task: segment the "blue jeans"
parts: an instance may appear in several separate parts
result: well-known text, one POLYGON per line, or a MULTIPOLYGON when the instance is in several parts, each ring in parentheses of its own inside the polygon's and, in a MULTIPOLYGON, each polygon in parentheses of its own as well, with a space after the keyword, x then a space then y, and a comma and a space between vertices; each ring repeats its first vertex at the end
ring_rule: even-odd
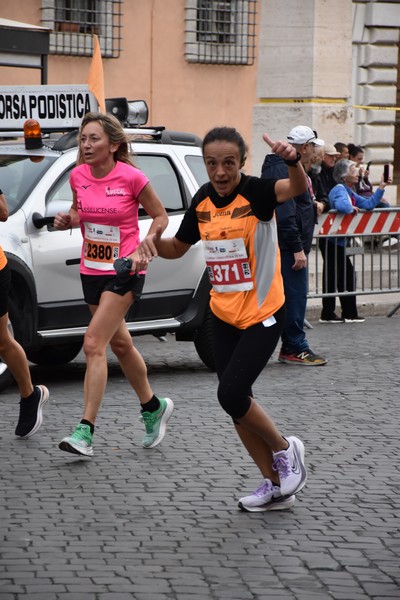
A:
POLYGON ((281 249, 281 270, 284 284, 284 288, 286 303, 286 320, 282 334, 282 353, 299 353, 309 349, 309 347, 304 330, 304 323, 306 312, 308 284, 308 268, 302 269, 296 271, 291 268, 294 263, 294 257, 292 252, 281 249))

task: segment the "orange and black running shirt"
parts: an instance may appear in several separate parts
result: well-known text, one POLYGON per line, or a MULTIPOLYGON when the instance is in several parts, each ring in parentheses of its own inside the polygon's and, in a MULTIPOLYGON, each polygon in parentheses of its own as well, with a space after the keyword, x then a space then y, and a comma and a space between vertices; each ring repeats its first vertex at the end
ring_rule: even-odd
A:
POLYGON ((177 239, 185 243, 192 244, 202 240, 208 272, 212 286, 210 304, 212 312, 220 319, 240 329, 244 329, 270 318, 284 303, 284 295, 280 264, 280 257, 274 212, 277 202, 274 189, 276 180, 268 180, 242 175, 240 183, 228 197, 220 197, 209 182, 204 184, 195 195, 176 235, 177 239))
POLYGON ((1 246, 0 247, 0 270, 1 270, 5 267, 7 263, 7 259, 1 246))

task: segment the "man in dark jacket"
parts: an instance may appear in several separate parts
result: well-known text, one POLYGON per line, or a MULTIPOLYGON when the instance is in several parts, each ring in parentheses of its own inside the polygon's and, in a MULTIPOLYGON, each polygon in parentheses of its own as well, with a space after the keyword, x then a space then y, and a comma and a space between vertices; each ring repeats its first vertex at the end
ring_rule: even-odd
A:
POLYGON ((318 176, 319 183, 325 196, 328 196, 331 189, 335 186, 337 182, 333 179, 333 170, 334 166, 340 155, 340 153, 336 150, 335 146, 327 144, 324 148, 324 156, 321 165, 321 170, 318 176))
MULTIPOLYGON (((328 197, 331 190, 337 183, 333 177, 333 172, 335 163, 340 158, 340 153, 333 144, 326 144, 324 147, 324 156, 321 165, 321 172, 316 176, 315 187, 313 181, 313 187, 317 197, 322 196, 325 204, 325 212, 330 209, 329 199, 328 197)), ((345 321, 335 313, 335 306, 336 302, 335 297, 322 297, 322 309, 321 316, 319 320, 322 323, 328 323, 339 324, 345 321)), ((318 244, 323 260, 322 285, 324 294, 329 291, 327 283, 328 279, 328 262, 327 260, 329 248, 327 238, 322 236, 318 238, 318 244)))
MULTIPOLYGON (((281 268, 284 285, 286 304, 286 323, 282 335, 282 344, 278 361, 290 364, 299 364, 309 366, 318 366, 327 364, 326 359, 312 352, 307 341, 304 329, 304 324, 306 311, 308 275, 307 268, 307 257, 311 249, 313 235, 316 216, 312 186, 309 179, 309 191, 280 205, 276 209, 279 247, 281 252, 281 268)), ((298 166, 308 171, 312 160, 315 146, 325 144, 322 140, 318 139, 317 134, 307 126, 297 126, 291 130, 287 138, 297 150, 298 166)), ((269 154, 265 158, 262 168, 262 178, 268 178, 279 179, 288 177, 288 170, 286 162, 275 154, 269 154)))

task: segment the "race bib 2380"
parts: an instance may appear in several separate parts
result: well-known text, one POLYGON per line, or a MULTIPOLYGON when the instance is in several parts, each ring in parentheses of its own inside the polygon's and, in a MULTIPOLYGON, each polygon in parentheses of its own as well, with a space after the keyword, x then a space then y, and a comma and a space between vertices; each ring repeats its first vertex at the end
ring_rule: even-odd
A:
POLYGON ((107 271, 112 270, 114 261, 119 257, 120 245, 120 231, 118 227, 85 223, 84 252, 84 263, 86 267, 107 271))

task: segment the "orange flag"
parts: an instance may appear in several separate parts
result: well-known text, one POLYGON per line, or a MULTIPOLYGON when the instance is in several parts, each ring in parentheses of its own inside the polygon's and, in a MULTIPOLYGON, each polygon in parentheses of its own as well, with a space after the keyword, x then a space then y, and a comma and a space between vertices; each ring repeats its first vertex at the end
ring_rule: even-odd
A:
POLYGON ((93 93, 97 100, 101 111, 106 112, 105 106, 104 85, 103 67, 100 46, 97 35, 93 35, 93 54, 88 76, 87 83, 91 92, 93 93))

